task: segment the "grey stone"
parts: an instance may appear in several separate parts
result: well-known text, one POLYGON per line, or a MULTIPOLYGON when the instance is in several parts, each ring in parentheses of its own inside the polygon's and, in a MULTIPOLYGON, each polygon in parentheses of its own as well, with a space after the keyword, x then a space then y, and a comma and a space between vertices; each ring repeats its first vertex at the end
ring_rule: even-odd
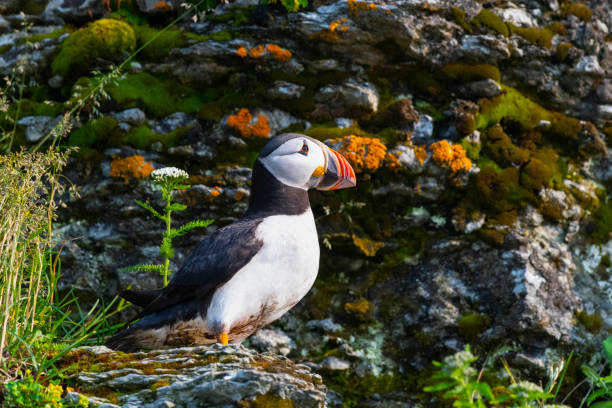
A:
MULTIPOLYGON (((141 109, 137 108, 132 108, 113 114, 115 115, 111 115, 120 122, 124 122, 130 125, 137 126, 144 124, 146 117, 145 113, 141 109)), ((181 115, 180 119, 184 119, 181 115)), ((177 114, 182 114, 181 112, 177 114)), ((178 118, 175 120, 179 120, 178 118)))
POLYGON ((596 89, 596 94, 600 102, 604 104, 612 104, 612 80, 608 78, 605 78, 596 89))
POLYGON ((506 41, 491 35, 467 35, 462 38, 458 53, 462 57, 475 62, 486 62, 490 63, 509 58, 511 54, 506 41))
MULTIPOLYGON (((94 396, 107 394, 109 388, 117 391, 119 403, 123 408, 137 407, 157 408, 177 406, 191 408, 202 406, 233 404, 241 400, 250 400, 262 395, 273 395, 286 400, 299 407, 323 407, 325 399, 326 391, 320 376, 311 372, 306 366, 296 364, 285 358, 268 353, 261 354, 241 346, 213 346, 188 347, 131 354, 128 359, 122 358, 120 366, 136 365, 142 367, 151 367, 141 371, 130 369, 103 370, 95 373, 82 372, 75 379, 79 388, 88 395, 94 396), (168 384, 152 390, 150 385, 162 382, 168 384), (271 371, 265 367, 275 367, 271 371)), ((104 362, 113 360, 112 354, 101 358, 97 366, 103 366, 104 362)), ((91 360, 96 361, 97 357, 93 356, 91 360)))
POLYGON ((421 114, 418 121, 415 125, 411 140, 414 144, 419 145, 426 144, 430 144, 434 142, 433 135, 434 125, 434 121, 432 117, 425 114, 421 114))
POLYGON ((335 118, 335 123, 338 128, 348 128, 355 125, 355 121, 349 118, 335 118))
POLYGON ((53 22, 63 21, 81 23, 90 19, 100 17, 102 14, 102 3, 96 0, 50 0, 47 4, 43 13, 43 18, 48 21, 53 22))
POLYGON ((280 81, 275 81, 273 85, 267 92, 268 97, 275 99, 285 100, 296 99, 300 97, 305 88, 304 86, 303 86, 288 82, 278 80, 280 81))
POLYGON ((20 119, 17 123, 18 124, 26 127, 26 140, 31 143, 37 142, 49 133, 54 126, 58 123, 61 116, 55 119, 51 117, 45 116, 28 116, 20 119))
POLYGON ((472 98, 491 98, 496 96, 500 94, 501 90, 501 86, 495 80, 491 79, 487 79, 479 81, 471 82, 461 87, 460 92, 472 98))
POLYGON ((578 73, 591 75, 598 76, 604 76, 604 71, 599 62, 597 56, 593 55, 588 55, 583 57, 579 60, 575 66, 575 71, 578 73))
POLYGON ((344 371, 348 370, 351 366, 349 362, 336 357, 331 356, 325 358, 321 363, 321 368, 325 370, 334 371, 344 371))
POLYGON ((250 343, 256 348, 261 351, 269 351, 287 356, 295 346, 295 342, 280 329, 260 329, 249 338, 250 343))
POLYGON ((365 81, 361 81, 355 78, 351 78, 340 85, 329 85, 321 88, 315 97, 315 101, 320 104, 333 111, 343 112, 349 116, 353 116, 362 112, 375 112, 378 108, 379 99, 378 92, 373 84, 365 81))
POLYGON ((510 8, 496 9, 495 12, 501 17, 503 21, 512 23, 516 25, 530 27, 534 27, 538 25, 532 16, 527 10, 521 8, 511 7, 510 8))
POLYGON ((189 117, 186 113, 182 112, 176 112, 160 120, 152 129, 155 133, 166 134, 175 130, 181 128, 189 126, 194 126, 197 122, 196 120, 189 117))

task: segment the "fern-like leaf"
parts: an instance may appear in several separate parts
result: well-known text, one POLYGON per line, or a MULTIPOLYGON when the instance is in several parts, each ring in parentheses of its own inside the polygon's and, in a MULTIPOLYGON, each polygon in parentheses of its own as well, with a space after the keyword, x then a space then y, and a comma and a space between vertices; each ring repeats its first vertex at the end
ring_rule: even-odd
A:
POLYGON ((154 215, 156 217, 162 220, 165 220, 165 216, 164 216, 161 214, 150 205, 147 203, 137 200, 134 201, 140 206, 144 208, 154 215))
POLYGON ((165 234, 162 240, 162 244, 160 246, 160 254, 162 257, 169 258, 173 258, 174 256, 174 251, 172 247, 171 241, 171 237, 165 234))
POLYGON ((210 225, 215 220, 209 219, 207 220, 195 220, 187 223, 183 225, 177 229, 172 229, 169 235, 170 238, 172 238, 185 235, 188 232, 196 228, 204 228, 210 225))
POLYGON ((160 273, 164 270, 164 266, 162 265, 146 264, 137 264, 139 265, 135 265, 119 268, 119 271, 126 271, 130 272, 141 271, 153 271, 160 272, 160 273))

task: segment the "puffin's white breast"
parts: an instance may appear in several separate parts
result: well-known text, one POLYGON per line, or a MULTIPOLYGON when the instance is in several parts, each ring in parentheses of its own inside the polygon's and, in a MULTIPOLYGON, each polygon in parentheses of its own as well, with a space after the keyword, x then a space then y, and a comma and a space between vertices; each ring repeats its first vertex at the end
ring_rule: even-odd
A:
POLYGON ((214 332, 229 332, 231 328, 257 318, 260 313, 265 312, 264 321, 260 322, 259 327, 278 318, 298 302, 308 292, 315 280, 319 265, 319 247, 316 229, 312 212, 309 208, 304 214, 291 216, 281 215, 266 217, 257 228, 256 235, 263 242, 263 246, 255 256, 223 286, 218 289, 213 296, 206 317, 206 326, 214 332))

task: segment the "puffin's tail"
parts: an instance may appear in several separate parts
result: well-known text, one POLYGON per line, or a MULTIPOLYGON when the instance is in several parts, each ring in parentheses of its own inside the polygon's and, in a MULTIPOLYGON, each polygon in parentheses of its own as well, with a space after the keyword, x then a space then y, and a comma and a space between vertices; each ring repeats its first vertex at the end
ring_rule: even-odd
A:
POLYGON ((106 341, 105 345, 111 349, 121 351, 127 353, 137 352, 140 348, 135 340, 132 336, 135 334, 134 328, 130 328, 121 331, 110 338, 106 341))
POLYGON ((143 307, 147 306, 162 293, 163 289, 154 289, 152 290, 119 290, 118 293, 119 296, 138 306, 143 307))

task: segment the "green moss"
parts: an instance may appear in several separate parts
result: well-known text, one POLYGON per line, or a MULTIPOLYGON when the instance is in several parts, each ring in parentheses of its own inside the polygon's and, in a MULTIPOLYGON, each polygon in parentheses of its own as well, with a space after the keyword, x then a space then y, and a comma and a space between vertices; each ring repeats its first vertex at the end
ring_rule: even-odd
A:
POLYGON ((478 161, 480 157, 480 153, 482 145, 480 144, 475 144, 468 141, 467 138, 463 138, 460 143, 461 143, 461 146, 465 149, 467 157, 471 159, 473 161, 478 161))
POLYGON ((554 35, 554 32, 547 28, 527 27, 529 28, 517 26, 511 23, 507 23, 510 30, 511 34, 520 36, 524 38, 528 41, 535 45, 547 48, 550 48, 552 44, 552 39, 554 35))
MULTIPOLYGON (((46 34, 40 34, 28 36, 27 41, 34 43, 39 42, 46 39, 54 39, 58 38, 64 34, 72 32, 68 27, 63 27, 46 34)), ((18 44, 25 43, 26 39, 22 39, 18 44)))
POLYGON ((81 127, 70 134, 68 141, 68 146, 78 146, 86 149, 81 149, 80 152, 86 151, 87 149, 96 146, 116 145, 119 132, 117 119, 109 117, 101 117, 101 118, 90 120, 81 127))
POLYGON ((460 82, 466 82, 483 79, 492 79, 498 82, 501 80, 501 75, 499 70, 496 66, 488 64, 472 64, 456 63, 444 66, 441 70, 443 74, 452 80, 460 82))
POLYGON ((251 401, 241 401, 240 405, 241 407, 250 408, 295 408, 294 402, 290 399, 285 399, 275 394, 267 393, 269 394, 260 395, 255 399, 251 401))
POLYGON ((505 238, 505 234, 501 231, 493 229, 482 229, 478 232, 483 240, 491 245, 498 246, 503 245, 505 238))
POLYGON ((609 254, 603 255, 600 261, 600 265, 605 266, 603 267, 608 267, 612 266, 612 263, 611 258, 609 254))
POLYGON ((375 393, 382 394, 397 391, 420 390, 422 383, 424 383, 426 376, 416 375, 412 376, 398 373, 394 374, 385 374, 377 376, 368 373, 361 377, 348 372, 332 373, 323 373, 325 384, 331 389, 340 393, 343 398, 343 407, 351 408, 353 407, 362 406, 364 397, 375 393))
POLYGON ((458 329, 460 334, 466 339, 470 341, 473 341, 477 339, 481 333, 485 331, 489 326, 491 322, 491 318, 487 315, 473 312, 469 312, 461 316, 458 322, 458 329))
POLYGON ((500 17, 490 10, 483 8, 476 17, 472 20, 472 24, 474 24, 478 26, 483 25, 493 30, 504 37, 508 37, 509 33, 508 26, 503 21, 500 17))
POLYGON ((166 134, 160 134, 153 132, 148 126, 143 125, 138 127, 130 129, 130 130, 122 139, 122 141, 140 149, 144 149, 157 142, 161 142, 166 148, 174 146, 176 143, 191 127, 186 127, 180 128, 166 134))
POLYGON ((565 17, 569 15, 574 15, 578 17, 583 21, 587 22, 591 20, 592 16, 592 12, 590 8, 584 3, 580 3, 566 2, 561 7, 562 15, 565 17))
POLYGON ((472 28, 470 24, 468 23, 466 19, 466 15, 465 11, 459 8, 453 6, 452 10, 453 18, 457 24, 465 30, 470 33, 472 32, 472 28))
POLYGON ((541 120, 546 120, 550 122, 550 126, 544 131, 549 135, 562 139, 568 139, 572 140, 576 139, 582 127, 580 121, 560 113, 546 110, 515 89, 502 84, 502 94, 492 99, 484 99, 480 101, 481 108, 476 120, 476 125, 477 129, 483 129, 504 121, 510 121, 519 125, 524 130, 529 130, 539 125, 541 120))
POLYGON ((139 47, 147 43, 152 40, 152 42, 140 52, 139 56, 147 60, 158 61, 164 58, 172 49, 179 48, 186 46, 187 40, 180 29, 173 28, 163 31, 153 28, 148 25, 135 25, 133 28, 137 41, 139 47), (158 34, 158 38, 153 39, 158 34))
POLYGON ((559 44, 556 49, 556 55, 555 53, 556 58, 560 61, 565 61, 569 52, 569 51, 573 46, 573 44, 569 42, 565 42, 560 44, 559 44))
POLYGON ((506 167, 510 165, 520 165, 528 161, 529 157, 529 152, 514 145, 507 134, 503 130, 499 124, 488 129, 485 135, 484 140, 485 153, 492 159, 502 167, 506 167))
POLYGON ((528 163, 522 168, 520 178, 521 183, 525 188, 530 189, 535 193, 544 187, 551 187, 562 188, 563 185, 562 180, 563 178, 559 164, 559 159, 557 153, 552 149, 539 149, 533 153, 528 163))
POLYGON ((608 200, 605 204, 601 205, 601 206, 594 215, 595 223, 595 228, 591 236, 592 241, 597 244, 603 244, 609 241, 612 237, 612 200, 608 200))
POLYGON ((147 73, 135 73, 127 76, 119 81, 116 85, 109 88, 108 92, 115 101, 124 108, 130 108, 139 106, 142 104, 147 113, 155 117, 161 117, 176 112, 197 113, 204 102, 194 90, 177 83, 175 79, 168 79, 161 77, 156 77, 147 73))
POLYGON ((112 19, 100 19, 73 33, 62 43, 59 54, 55 57, 52 63, 52 70, 54 74, 76 76, 87 71, 95 61, 99 58, 115 61, 121 60, 126 54, 135 48, 136 42, 134 31, 127 23, 112 19))
POLYGON ((598 313, 589 314, 583 311, 575 312, 575 315, 580 324, 588 331, 591 333, 596 334, 600 332, 602 328, 603 324, 603 320, 600 314, 598 313))
POLYGON ((529 197, 526 191, 521 188, 519 184, 519 172, 517 168, 511 167, 501 170, 497 170, 491 167, 484 167, 476 177, 476 188, 479 194, 478 199, 484 206, 484 209, 488 212, 498 213, 513 210, 525 203, 529 197))
MULTIPOLYGON (((38 102, 28 99, 22 99, 20 102, 20 118, 27 116, 49 116, 54 117, 64 112, 63 106, 57 103, 53 102, 50 103, 38 102)), ((14 114, 11 112, 17 107, 15 106, 10 113, 10 116, 14 117, 14 114)))
POLYGON ((306 135, 322 141, 327 139, 334 138, 340 138, 351 135, 362 136, 368 136, 368 133, 364 131, 357 125, 345 128, 339 128, 333 124, 319 124, 313 126, 305 132, 306 135))

